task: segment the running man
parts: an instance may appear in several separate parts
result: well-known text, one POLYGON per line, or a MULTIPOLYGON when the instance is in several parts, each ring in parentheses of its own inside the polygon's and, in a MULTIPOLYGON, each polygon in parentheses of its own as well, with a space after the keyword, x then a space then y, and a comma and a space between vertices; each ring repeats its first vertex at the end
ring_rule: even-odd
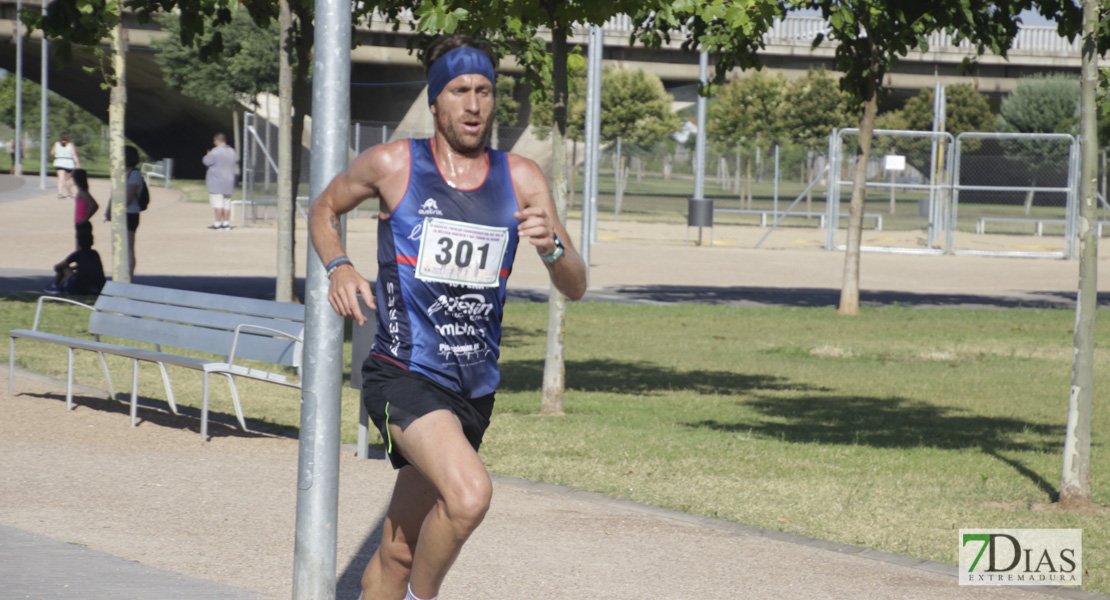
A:
POLYGON ((586 292, 585 265, 559 220, 543 174, 532 160, 486 148, 494 110, 494 55, 487 44, 457 35, 438 39, 425 53, 429 104, 436 125, 433 138, 381 144, 361 154, 312 204, 310 219, 313 243, 330 279, 329 301, 338 314, 365 323, 356 295, 377 311, 377 333, 373 349, 363 368, 363 401, 381 433, 398 474, 380 545, 362 577, 362 600, 434 600, 461 547, 487 514, 492 491, 491 480, 477 452, 490 417, 499 380, 498 356, 506 285, 520 238, 526 238, 544 263, 556 288, 575 301, 586 292), (339 217, 368 198, 379 198, 378 269, 375 294, 347 256, 339 236, 339 217))

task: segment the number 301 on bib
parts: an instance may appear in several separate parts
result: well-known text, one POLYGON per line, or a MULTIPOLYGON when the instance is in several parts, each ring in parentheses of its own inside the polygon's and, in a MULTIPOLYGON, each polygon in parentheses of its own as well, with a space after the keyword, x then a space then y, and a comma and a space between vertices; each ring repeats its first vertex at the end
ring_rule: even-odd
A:
POLYGON ((484 226, 443 219, 425 218, 415 276, 419 280, 479 287, 497 287, 500 282, 501 267, 509 239, 509 228, 484 226))

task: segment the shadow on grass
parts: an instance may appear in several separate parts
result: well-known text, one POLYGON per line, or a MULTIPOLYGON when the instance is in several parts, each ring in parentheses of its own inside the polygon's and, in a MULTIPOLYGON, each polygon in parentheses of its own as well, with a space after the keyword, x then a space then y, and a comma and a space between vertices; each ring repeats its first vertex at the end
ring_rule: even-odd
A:
MULTIPOLYGON (((735 395, 757 390, 816 392, 830 390, 793 382, 783 377, 767 375, 752 375, 721 371, 695 370, 678 370, 646 361, 624 361, 605 359, 566 361, 567 387, 576 391, 620 394, 655 395, 665 391, 688 391, 704 394, 735 395)), ((501 367, 502 379, 498 390, 513 392, 540 390, 545 362, 541 360, 511 360, 503 362, 501 367)))
POLYGON ((1032 482, 1049 497, 1055 499, 1058 493, 1051 483, 1019 460, 1002 455, 1011 452, 1057 452, 1064 433, 1064 427, 1005 417, 984 416, 965 409, 939 406, 898 397, 827 396, 808 395, 794 398, 761 398, 744 403, 763 415, 762 419, 727 423, 714 420, 686 423, 688 427, 734 433, 749 433, 786 442, 855 445, 886 449, 933 448, 952 450, 977 450, 1007 465, 1032 482))
POLYGON ((712 420, 686 424, 691 427, 717 429, 733 432, 750 432, 769 438, 802 443, 864 445, 879 448, 908 448, 925 447, 947 449, 988 448, 999 451, 1055 451, 1064 431, 1063 426, 1052 426, 1013 418, 983 416, 964 409, 940 406, 898 397, 808 395, 792 398, 760 398, 743 403, 768 418, 749 422, 723 423, 712 420))
MULTIPOLYGON (((193 431, 200 435, 200 409, 187 406, 178 405, 178 415, 174 415, 169 408, 168 403, 155 399, 140 397, 138 401, 137 422, 140 426, 147 423, 160 427, 193 431)), ((208 434, 210 438, 233 437, 251 438, 268 437, 285 437, 291 439, 298 439, 298 429, 255 420, 246 419, 251 432, 240 429, 235 415, 210 410, 208 422, 208 434)), ((117 400, 74 393, 74 406, 80 406, 107 413, 119 414, 125 418, 124 424, 129 423, 130 407, 130 394, 117 394, 117 400)), ((20 395, 58 401, 63 411, 65 407, 65 393, 48 392, 44 393, 25 392, 20 395)))

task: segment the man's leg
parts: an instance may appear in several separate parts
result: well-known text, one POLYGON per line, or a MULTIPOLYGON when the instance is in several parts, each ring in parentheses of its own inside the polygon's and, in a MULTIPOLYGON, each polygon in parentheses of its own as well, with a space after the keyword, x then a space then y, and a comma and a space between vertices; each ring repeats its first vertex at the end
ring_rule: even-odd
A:
POLYGON ((401 600, 405 597, 412 568, 413 557, 423 522, 436 502, 438 495, 429 481, 411 465, 399 470, 393 494, 383 527, 381 544, 367 565, 362 578, 362 600, 401 600))
POLYGON ((409 582, 413 593, 420 598, 432 598, 437 596, 443 581, 465 542, 482 521, 488 509, 492 492, 492 483, 484 465, 464 435, 458 417, 446 410, 437 410, 416 420, 404 431, 394 425, 389 425, 392 441, 404 456, 436 491, 436 497, 422 524, 413 557, 412 570, 409 582))
POLYGON ((136 230, 130 229, 128 232, 128 244, 130 252, 129 272, 132 277, 134 276, 135 268, 137 261, 135 251, 135 242, 136 230))

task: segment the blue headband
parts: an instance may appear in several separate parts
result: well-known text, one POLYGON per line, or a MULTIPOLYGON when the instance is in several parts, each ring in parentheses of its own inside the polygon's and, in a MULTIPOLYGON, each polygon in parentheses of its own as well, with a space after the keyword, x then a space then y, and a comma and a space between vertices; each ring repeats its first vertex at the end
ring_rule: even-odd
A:
POLYGON ((460 75, 475 74, 485 76, 492 85, 495 81, 494 71, 492 63, 485 53, 472 47, 463 46, 452 50, 446 53, 434 62, 428 72, 428 103, 430 107, 448 83, 460 75))

